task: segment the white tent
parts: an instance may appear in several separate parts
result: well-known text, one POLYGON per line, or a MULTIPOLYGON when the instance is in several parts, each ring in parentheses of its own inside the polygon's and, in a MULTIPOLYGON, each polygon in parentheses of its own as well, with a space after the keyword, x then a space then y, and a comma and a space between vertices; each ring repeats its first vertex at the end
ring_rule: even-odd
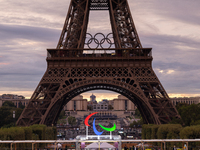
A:
POLYGON ((116 148, 112 145, 108 143, 105 142, 100 144, 100 148, 110 148, 114 149, 116 148))
POLYGON ((99 148, 99 147, 98 143, 93 143, 85 147, 85 149, 94 149, 99 148))
MULTIPOLYGON (((109 148, 114 149, 116 148, 112 145, 105 142, 101 143, 100 144, 100 148, 103 149, 108 149, 109 148)), ((93 143, 85 147, 85 149, 91 149, 89 150, 93 149, 91 150, 96 149, 94 150, 98 149, 99 149, 99 143, 93 143)))

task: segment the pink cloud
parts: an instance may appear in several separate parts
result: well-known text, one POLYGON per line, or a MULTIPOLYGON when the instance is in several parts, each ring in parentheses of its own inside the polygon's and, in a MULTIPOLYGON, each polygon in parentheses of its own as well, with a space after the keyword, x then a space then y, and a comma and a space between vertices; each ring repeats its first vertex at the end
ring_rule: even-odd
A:
POLYGON ((0 65, 7 65, 11 63, 9 63, 0 63, 0 65))

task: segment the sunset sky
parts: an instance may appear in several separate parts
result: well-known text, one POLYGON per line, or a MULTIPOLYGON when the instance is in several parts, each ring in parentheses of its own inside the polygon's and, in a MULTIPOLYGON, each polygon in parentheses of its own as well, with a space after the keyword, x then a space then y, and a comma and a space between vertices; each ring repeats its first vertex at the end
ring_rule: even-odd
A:
MULTIPOLYGON (((168 94, 172 97, 189 96, 200 96, 200 8, 200 0, 195 0, 128 0, 135 25, 143 47, 153 47, 153 68, 168 94)), ((46 48, 55 48, 59 39, 68 9, 70 0, 30 0, 0 0, 0 88, 0 94, 12 94, 23 95, 29 99, 41 79, 47 67, 46 60, 46 48)), ((88 31, 93 34, 100 32, 107 34, 111 32, 108 13, 104 11, 91 12, 88 31)), ((113 92, 100 90, 96 91, 91 91, 81 94, 87 99, 92 93, 96 95, 98 101, 104 98, 109 99, 116 98, 118 94, 113 92)))

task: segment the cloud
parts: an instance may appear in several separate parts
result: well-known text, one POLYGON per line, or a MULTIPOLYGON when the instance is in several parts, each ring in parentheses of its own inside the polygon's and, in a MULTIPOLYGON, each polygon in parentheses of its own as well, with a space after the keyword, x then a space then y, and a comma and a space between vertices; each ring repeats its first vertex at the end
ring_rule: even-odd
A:
MULTIPOLYGON (((2 44, 2 40, 6 46, 7 45, 11 46, 14 44, 24 45, 23 44, 24 41, 29 41, 35 44, 35 42, 43 43, 44 44, 45 42, 45 45, 50 44, 53 40, 54 42, 55 43, 58 38, 61 31, 56 29, 52 29, 41 27, 34 27, 23 25, 14 25, 0 24, 0 32, 1 36, 0 39, 2 44), (23 41, 20 41, 21 40, 23 41)), ((0 44, 3 46, 5 46, 4 45, 0 44)))
POLYGON ((0 63, 0 65, 8 65, 10 63, 0 63))
POLYGON ((197 9, 200 3, 200 2, 195 0, 189 1, 185 0, 167 1, 154 0, 150 1, 142 0, 138 0, 133 2, 130 0, 129 1, 129 3, 133 16, 137 18, 146 19, 149 21, 150 19, 154 20, 165 21, 169 20, 174 21, 178 21, 182 22, 186 24, 193 24, 198 25, 200 24, 199 15, 199 9, 197 9), (151 17, 153 15, 157 17, 151 18, 151 17))
POLYGON ((29 90, 33 91, 37 85, 45 71, 47 66, 45 61, 47 52, 46 51, 47 46, 55 48, 56 47, 56 43, 60 33, 60 30, 41 27, 34 27, 22 25, 10 25, 0 24, 0 34, 3 36, 0 36, 0 46, 1 54, 0 63, 1 71, 0 78, 1 78, 0 85, 0 91, 11 91, 20 90, 19 91, 29 90))
POLYGON ((26 25, 33 26, 37 26, 49 28, 61 28, 63 24, 68 7, 70 0, 60 0, 59 3, 56 1, 51 0, 45 1, 47 0, 41 1, 40 0, 24 1, 17 0, 10 2, 12 1, 4 1, 2 0, 0 7, 0 18, 1 22, 8 24, 26 25))
POLYGON ((192 0, 194 1, 180 0, 179 0, 167 2, 156 0, 156 3, 154 3, 155 13, 157 13, 163 17, 167 17, 171 19, 182 21, 183 23, 190 24, 194 24, 198 25, 200 24, 199 15, 199 10, 194 8, 196 8, 199 6, 200 2, 198 1, 192 0))
MULTIPOLYGON (((153 68, 167 92, 171 95, 179 94, 180 95, 195 95, 200 93, 200 82, 199 78, 200 74, 200 63, 199 59, 200 55, 200 18, 199 1, 194 0, 190 1, 185 0, 167 1, 154 0, 150 1, 142 0, 128 0, 138 34, 143 45, 143 47, 152 47, 153 59, 153 68)), ((0 0, 1 3, 0 8, 0 74, 0 90, 2 95, 4 92, 11 93, 23 93, 27 98, 32 93, 42 77, 47 67, 46 60, 46 48, 55 48, 57 44, 69 6, 70 0, 62 0, 58 2, 53 0, 45 0, 19 1, 21 0, 10 1, 0 0)), ((88 32, 92 33, 93 35, 98 32, 102 32, 106 34, 110 33, 111 29, 108 12, 99 12, 92 11, 90 15, 88 28, 88 32)), ((118 94, 108 91, 93 91, 100 99, 103 97, 117 97, 118 94)), ((92 91, 90 91, 87 93, 83 93, 88 97, 92 91)))

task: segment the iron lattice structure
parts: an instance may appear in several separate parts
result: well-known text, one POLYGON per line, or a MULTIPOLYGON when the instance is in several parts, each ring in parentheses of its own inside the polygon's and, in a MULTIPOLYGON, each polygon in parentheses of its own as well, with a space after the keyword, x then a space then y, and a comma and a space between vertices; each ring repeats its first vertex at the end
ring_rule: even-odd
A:
POLYGON ((84 92, 97 89, 112 90, 125 96, 133 102, 137 106, 141 113, 145 123, 150 123, 157 124, 168 123, 173 117, 180 118, 176 109, 173 105, 166 92, 157 77, 152 68, 152 61, 151 48, 143 48, 140 42, 131 14, 127 0, 71 0, 68 12, 60 38, 56 49, 47 49, 48 53, 47 60, 47 69, 44 75, 32 96, 30 102, 24 110, 17 122, 17 125, 22 126, 28 126, 34 124, 45 124, 49 126, 57 124, 56 123, 60 112, 64 106, 74 97, 84 92), (104 10, 109 11, 112 33, 106 36, 100 33, 97 34, 102 35, 102 39, 98 40, 95 35, 86 34, 89 15, 89 11, 104 10), (102 45, 106 42, 109 44, 108 48, 103 48, 102 45), (97 46, 92 49, 90 45, 93 41, 97 46), (95 52, 98 50, 103 51, 101 54, 95 52), (115 45, 113 48, 109 45, 115 45), (90 39, 86 39, 88 35, 90 39), (88 49, 84 47, 88 45, 88 49), (112 53, 107 52, 112 50, 112 53))

